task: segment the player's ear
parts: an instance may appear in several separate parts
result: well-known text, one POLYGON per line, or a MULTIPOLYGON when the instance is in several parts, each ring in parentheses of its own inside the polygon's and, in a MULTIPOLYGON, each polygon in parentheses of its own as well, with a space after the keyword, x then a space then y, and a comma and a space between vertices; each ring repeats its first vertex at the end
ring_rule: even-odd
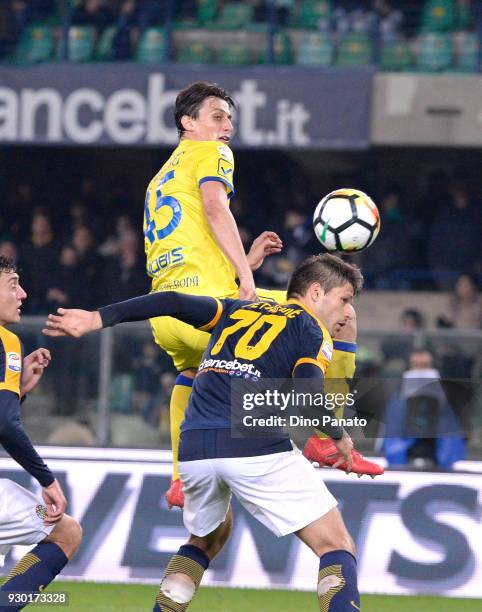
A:
POLYGON ((193 118, 188 115, 183 115, 181 118, 181 124, 185 131, 192 131, 193 127, 193 118))

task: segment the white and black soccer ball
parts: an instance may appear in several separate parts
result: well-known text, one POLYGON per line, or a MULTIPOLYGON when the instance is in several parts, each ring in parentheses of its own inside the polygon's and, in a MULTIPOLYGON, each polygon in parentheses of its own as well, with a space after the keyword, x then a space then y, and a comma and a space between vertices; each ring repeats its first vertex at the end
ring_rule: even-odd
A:
POLYGON ((380 230, 380 216, 377 207, 368 195, 357 189, 343 188, 331 192, 322 199, 316 207, 313 218, 314 231, 317 238, 328 251, 337 251, 349 253, 359 252, 370 246, 374 241, 380 230))

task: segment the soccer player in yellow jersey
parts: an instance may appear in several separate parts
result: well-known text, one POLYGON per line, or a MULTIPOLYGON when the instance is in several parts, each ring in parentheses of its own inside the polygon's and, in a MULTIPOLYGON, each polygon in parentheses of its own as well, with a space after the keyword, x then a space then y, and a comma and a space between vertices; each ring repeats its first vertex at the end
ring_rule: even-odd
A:
MULTIPOLYGON (((255 288, 252 272, 262 264, 265 256, 279 252, 283 244, 274 232, 264 232, 256 239, 246 256, 234 218, 229 209, 229 200, 234 194, 234 159, 229 144, 233 130, 232 117, 233 101, 228 92, 217 85, 198 81, 182 90, 176 98, 175 119, 180 137, 178 146, 149 184, 146 195, 144 217, 145 250, 147 257, 147 272, 152 278, 152 292, 173 290, 196 295, 209 295, 215 297, 238 297, 242 299, 265 299, 280 302, 285 300, 286 293, 255 288)), ((173 454, 173 482, 166 496, 169 505, 182 506, 183 499, 177 464, 180 427, 189 398, 194 377, 209 339, 208 334, 176 319, 165 317, 150 319, 155 341, 170 355, 179 374, 171 398, 170 406, 171 438, 173 454)), ((337 371, 335 375, 347 376, 337 371)), ((335 364, 339 361, 335 354, 335 364)))
MULTIPOLYGON (((234 103, 228 92, 215 84, 196 82, 180 92, 175 103, 175 119, 180 137, 179 145, 149 184, 146 195, 144 217, 145 250, 147 257, 147 272, 152 278, 152 291, 174 290, 191 294, 248 299, 267 297, 280 301, 285 292, 256 291, 252 272, 261 265, 266 255, 279 252, 283 246, 275 232, 263 232, 254 242, 249 253, 245 253, 234 218, 229 209, 229 200, 234 194, 234 160, 229 144, 233 129, 231 113, 234 103)), ((173 485, 166 495, 170 504, 182 501, 182 492, 177 469, 177 451, 181 425, 191 390, 192 382, 210 335, 175 319, 163 317, 150 320, 155 340, 170 355, 179 374, 171 398, 170 410, 173 457, 173 485)))

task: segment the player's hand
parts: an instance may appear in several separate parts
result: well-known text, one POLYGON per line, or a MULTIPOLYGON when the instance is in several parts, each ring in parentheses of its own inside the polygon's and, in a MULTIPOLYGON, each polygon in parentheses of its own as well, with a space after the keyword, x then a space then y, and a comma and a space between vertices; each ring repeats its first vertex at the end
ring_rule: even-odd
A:
POLYGON ((67 507, 67 502, 64 494, 57 480, 53 480, 55 481, 47 487, 42 488, 42 496, 47 507, 47 515, 44 521, 47 524, 52 524, 60 521, 67 507))
POLYGON ((240 300, 248 300, 255 301, 257 300, 256 289, 252 275, 248 276, 239 279, 239 285, 238 296, 240 300))
POLYGON ((39 348, 24 358, 23 369, 20 392, 21 396, 25 395, 33 389, 39 381, 45 369, 49 364, 51 360, 51 355, 49 350, 44 348, 39 348))
POLYGON ((356 343, 357 339, 357 323, 356 312, 353 306, 347 304, 348 314, 343 323, 337 323, 334 327, 334 339, 343 341, 347 342, 356 343))
POLYGON ((90 332, 102 329, 102 321, 98 311, 89 311, 78 309, 68 309, 60 308, 57 310, 58 314, 50 314, 46 323, 46 327, 41 331, 46 335, 51 337, 70 336, 78 338, 90 332))
POLYGON ((278 253, 282 250, 283 244, 278 235, 272 231, 264 231, 254 240, 248 253, 247 257, 251 270, 254 271, 258 269, 262 264, 266 256, 273 254, 278 253))
POLYGON ((347 473, 351 472, 353 460, 352 459, 353 442, 349 435, 345 432, 343 436, 340 440, 333 440, 336 447, 341 456, 339 460, 331 467, 337 468, 346 462, 347 464, 346 471, 347 473))

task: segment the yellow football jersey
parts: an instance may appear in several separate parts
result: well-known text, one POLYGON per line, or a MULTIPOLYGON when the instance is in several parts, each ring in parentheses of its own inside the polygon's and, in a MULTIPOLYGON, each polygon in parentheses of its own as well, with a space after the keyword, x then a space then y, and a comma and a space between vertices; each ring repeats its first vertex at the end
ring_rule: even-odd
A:
POLYGON ((23 354, 22 353, 22 345, 18 337, 13 333, 0 325, 0 390, 4 390, 11 391, 20 396, 20 387, 22 371, 23 354))
POLYGON ((152 278, 153 291, 174 290, 196 295, 227 296, 236 293, 235 271, 231 263, 218 246, 207 221, 201 196, 200 185, 207 181, 220 181, 225 185, 229 198, 234 194, 233 180, 234 162, 230 148, 218 141, 196 141, 183 139, 167 161, 149 184, 145 200, 144 223, 145 249, 147 257, 147 272, 152 278))

